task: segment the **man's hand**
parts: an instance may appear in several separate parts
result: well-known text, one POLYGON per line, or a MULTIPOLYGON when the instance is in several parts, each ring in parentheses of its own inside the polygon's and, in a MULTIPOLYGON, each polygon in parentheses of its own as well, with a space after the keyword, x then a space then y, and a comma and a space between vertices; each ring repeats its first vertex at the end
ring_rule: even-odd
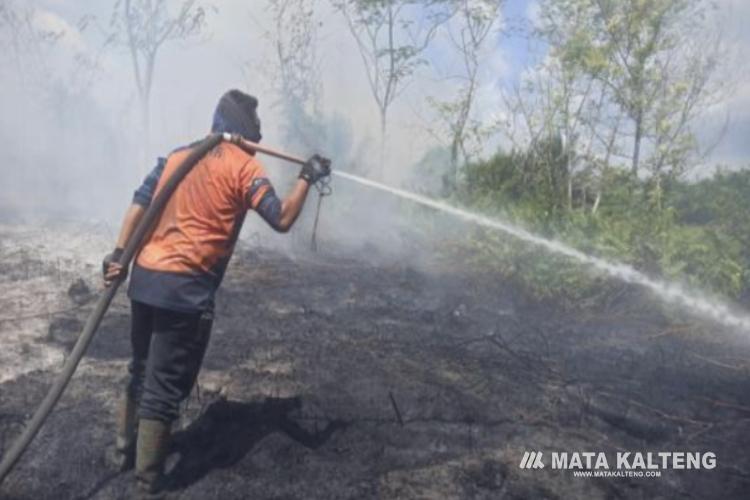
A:
POLYGON ((307 161, 300 171, 299 178, 305 180, 310 185, 314 184, 321 179, 330 175, 331 171, 331 161, 317 154, 315 154, 307 161))
POLYGON ((111 253, 106 256, 105 257, 102 264, 103 268, 102 269, 105 285, 106 286, 110 286, 114 280, 120 278, 125 279, 127 275, 127 269, 122 266, 119 262, 123 252, 123 249, 118 247, 111 253))

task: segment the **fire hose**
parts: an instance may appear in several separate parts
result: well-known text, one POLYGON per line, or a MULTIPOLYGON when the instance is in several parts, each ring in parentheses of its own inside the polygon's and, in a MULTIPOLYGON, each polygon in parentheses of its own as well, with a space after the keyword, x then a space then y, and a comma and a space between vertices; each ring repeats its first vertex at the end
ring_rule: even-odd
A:
MULTIPOLYGON (((69 383, 111 303, 124 278, 118 278, 111 283, 100 296, 86 322, 73 348, 66 359, 63 368, 23 431, 3 457, 0 467, 0 483, 1 485, 39 431, 69 383)), ((247 141, 239 136, 227 134, 211 134, 198 143, 165 183, 145 212, 128 241, 118 262, 123 268, 127 268, 141 246, 144 239, 158 220, 167 203, 180 183, 202 158, 222 141, 232 142, 251 154, 258 152, 297 164, 304 164, 305 160, 247 141)), ((323 189, 329 189, 325 186, 316 186, 323 196, 323 189)))

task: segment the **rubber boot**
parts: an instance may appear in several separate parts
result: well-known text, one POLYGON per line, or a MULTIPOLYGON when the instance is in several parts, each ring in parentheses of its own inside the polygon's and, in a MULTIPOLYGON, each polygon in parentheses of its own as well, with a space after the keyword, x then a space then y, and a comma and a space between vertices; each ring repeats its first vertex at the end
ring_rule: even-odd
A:
POLYGON ((164 468, 169 449, 170 439, 170 424, 158 420, 146 419, 141 418, 138 424, 136 458, 135 464, 136 486, 136 499, 154 500, 166 498, 163 484, 164 468))
POLYGON ((137 422, 136 411, 137 404, 135 400, 126 392, 118 403, 116 411, 116 438, 114 452, 111 457, 111 461, 115 464, 119 471, 123 472, 132 468, 135 463, 136 431, 137 422))

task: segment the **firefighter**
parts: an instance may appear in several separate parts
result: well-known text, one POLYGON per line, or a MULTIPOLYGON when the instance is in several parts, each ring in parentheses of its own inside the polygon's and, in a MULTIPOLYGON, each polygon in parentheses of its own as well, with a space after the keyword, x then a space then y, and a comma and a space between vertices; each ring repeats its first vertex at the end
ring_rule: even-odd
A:
MULTIPOLYGON (((221 282, 247 211, 254 210, 276 231, 285 232, 291 228, 301 211, 310 186, 330 174, 330 161, 315 154, 306 162, 288 196, 282 200, 277 195, 258 159, 231 142, 221 142, 202 159, 176 189, 154 229, 139 251, 131 272, 128 293, 131 303, 131 332, 132 358, 129 364, 129 380, 117 408, 115 458, 122 471, 135 466, 137 494, 143 498, 162 498, 165 459, 168 452, 171 424, 178 417, 179 405, 190 393, 197 377, 210 336, 215 294, 221 282)), ((190 152, 192 145, 174 151, 166 158, 161 158, 134 195, 132 204, 127 211, 114 251, 103 260, 105 285, 128 273, 117 263, 126 243, 155 195, 190 152)), ((257 112, 257 98, 232 89, 221 97, 213 117, 212 132, 237 134, 253 142, 261 141, 260 121, 257 112)))

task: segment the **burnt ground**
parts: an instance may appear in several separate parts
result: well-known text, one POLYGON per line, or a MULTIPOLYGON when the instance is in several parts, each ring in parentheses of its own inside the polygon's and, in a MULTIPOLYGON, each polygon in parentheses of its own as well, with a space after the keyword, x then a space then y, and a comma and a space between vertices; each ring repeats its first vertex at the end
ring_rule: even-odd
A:
MULTIPOLYGON (((176 429, 169 476, 175 498, 323 499, 670 498, 746 498, 750 489, 750 342, 714 325, 696 323, 679 314, 668 316, 648 305, 653 299, 628 297, 606 310, 573 312, 535 301, 498 277, 445 266, 415 268, 402 264, 369 264, 368 259, 320 254, 291 259, 267 250, 239 250, 218 299, 217 320, 199 384, 176 429), (714 451, 718 458, 715 470, 665 470, 660 478, 574 478, 570 471, 519 469, 524 450, 565 451, 714 451)), ((9 499, 130 498, 133 472, 117 473, 105 457, 112 443, 114 399, 123 382, 129 350, 127 300, 121 293, 105 320, 81 368, 38 437, 0 489, 0 497, 9 499)), ((56 277, 52 282, 67 292, 44 316, 48 331, 27 341, 19 352, 31 363, 41 345, 63 352, 71 347, 91 305, 86 283, 77 282, 78 276, 96 276, 92 266, 56 277)), ((0 449, 5 449, 44 395, 62 360, 54 358, 46 366, 11 377, 0 384, 0 449)), ((16 265, 1 270, 3 285, 30 283, 53 272, 41 261, 37 275, 16 265)), ((14 319, 5 303, 0 332, 6 336, 32 318, 14 319)))

